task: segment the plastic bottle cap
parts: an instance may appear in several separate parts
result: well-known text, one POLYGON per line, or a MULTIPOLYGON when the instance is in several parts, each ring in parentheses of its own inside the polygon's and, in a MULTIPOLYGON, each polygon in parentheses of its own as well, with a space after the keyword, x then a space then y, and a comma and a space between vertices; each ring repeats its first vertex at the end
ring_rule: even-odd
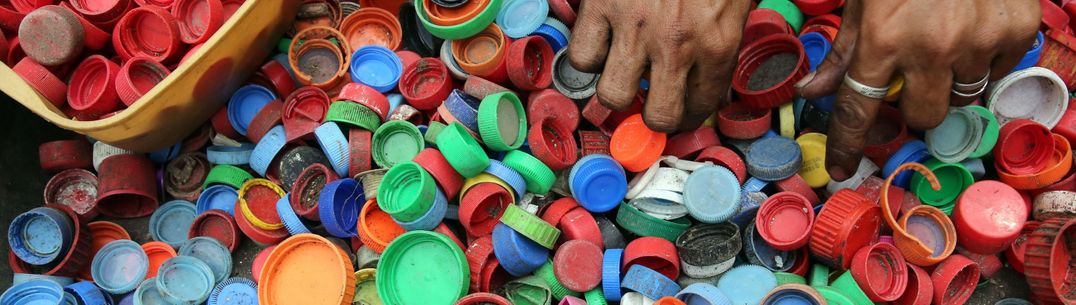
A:
POLYGON ((447 213, 448 201, 444 194, 439 188, 435 188, 436 191, 434 199, 431 206, 419 217, 414 220, 406 222, 394 219, 400 226, 409 231, 422 230, 430 231, 435 229, 442 221, 447 213))
MULTIPOLYGON (((431 176, 417 164, 411 161, 395 165, 385 176, 377 197, 383 210, 392 215, 394 219, 405 222, 410 222, 416 220, 426 213, 435 200, 436 185, 431 176)), ((352 192, 343 192, 343 196, 352 192)), ((353 185, 355 180, 351 180, 353 185)))
POLYGON ((717 223, 729 220, 738 209, 740 200, 739 183, 735 175, 725 167, 709 166, 693 172, 684 183, 684 204, 693 218, 705 223, 717 223))
POLYGON ((650 299, 659 299, 663 297, 675 295, 680 289, 679 285, 673 280, 658 272, 642 265, 631 265, 625 275, 621 287, 638 293, 650 299))
POLYGON ((74 110, 92 114, 102 114, 111 112, 119 106, 119 98, 115 89, 115 84, 120 66, 104 57, 99 55, 91 55, 81 62, 71 74, 70 86, 67 95, 68 104, 74 110))
POLYGON ((577 162, 573 167, 569 178, 570 188, 573 195, 585 209, 594 212, 605 212, 613 209, 621 202, 627 191, 627 183, 624 170, 610 157, 606 155, 596 154, 585 157, 577 162))
POLYGON ((104 290, 113 294, 122 294, 132 291, 146 276, 149 266, 149 258, 138 244, 129 240, 117 240, 109 243, 94 255, 92 266, 92 273, 96 284, 104 290))
POLYGON ((570 132, 577 129, 579 122, 580 113, 573 101, 553 89, 546 89, 531 93, 528 97, 527 108, 527 118, 530 125, 534 126, 548 119, 554 124, 570 132))
POLYGON ((761 266, 747 265, 743 265, 734 268, 725 273, 717 283, 717 287, 732 301, 732 304, 758 304, 768 292, 777 286, 776 278, 771 271, 761 266))
POLYGON ((393 50, 398 49, 403 39, 401 23, 392 13, 384 9, 373 7, 363 7, 344 18, 339 27, 341 31, 346 37, 350 46, 356 49, 369 45, 378 45, 393 50))
POLYGON ((754 219, 744 226, 742 238, 745 256, 748 262, 754 265, 759 265, 773 271, 791 272, 799 252, 777 250, 763 239, 761 234, 759 234, 754 219))
POLYGON ((179 31, 181 35, 181 39, 184 43, 194 45, 204 42, 221 27, 226 19, 224 15, 224 7, 220 0, 176 0, 171 10, 176 16, 179 31))
MULTIPOLYGON (((552 84, 553 73, 552 68, 554 53, 549 43, 541 37, 535 36, 530 36, 513 41, 508 48, 506 56, 507 72, 509 78, 515 86, 522 90, 535 91, 547 88, 552 84)), ((525 3, 541 3, 545 5, 544 1, 529 0, 517 1, 509 1, 509 8, 512 4, 525 3)))
MULTIPOLYGON (((763 37, 743 47, 739 61, 739 66, 746 68, 738 71, 732 81, 732 87, 738 94, 743 102, 752 107, 763 109, 769 109, 791 101, 795 94, 794 84, 809 72, 808 61, 802 44, 797 37, 790 34, 776 34, 763 37), (793 70, 786 75, 771 75, 785 71, 769 70, 760 70, 760 68, 767 68, 771 62, 775 63, 779 61, 793 60, 793 70), (779 81, 772 84, 771 78, 779 81)), ((771 3, 785 2, 795 10, 795 6, 786 0, 766 0, 771 3)), ((792 26, 797 29, 797 24, 792 26)))
POLYGON ((1013 124, 1004 124, 999 133, 997 144, 994 148, 994 154, 997 158, 997 166, 1012 174, 1029 174, 1039 172, 1048 165, 1048 161, 1052 154, 1051 149, 1051 135, 1047 127, 1029 120, 1019 119, 1011 122, 1013 124))
POLYGON ((44 196, 44 200, 45 204, 57 204, 67 206, 74 210, 82 219, 91 219, 96 216, 98 212, 95 208, 98 181, 96 176, 87 170, 74 168, 62 171, 52 176, 49 180, 45 187, 44 196))
POLYGON ((18 63, 11 69, 24 80, 37 92, 43 96, 52 104, 57 107, 63 106, 66 102, 66 94, 68 90, 67 84, 46 68, 29 57, 18 60, 18 63))
POLYGON ((461 7, 449 9, 443 8, 424 0, 415 2, 414 4, 418 19, 429 33, 439 38, 447 40, 471 37, 480 32, 494 21, 502 6, 503 0, 479 0, 469 1, 461 7))
POLYGON ((389 214, 381 210, 378 204, 375 200, 369 200, 363 207, 359 216, 359 220, 360 232, 359 236, 365 245, 375 252, 380 253, 383 249, 400 235, 404 234, 406 231, 401 227, 391 218, 389 214))
POLYGON ((846 269, 850 265, 857 250, 877 239, 881 223, 881 209, 860 194, 848 189, 842 189, 829 198, 818 215, 811 230, 811 236, 809 242, 811 253, 816 257, 824 260, 834 266, 839 266, 846 269))
POLYGON ((0 298, 0 302, 7 304, 28 304, 40 302, 49 303, 63 304, 64 292, 61 285, 49 280, 42 279, 38 279, 17 284, 6 290, 0 298))
POLYGON ((540 160, 547 165, 553 170, 562 170, 571 166, 578 161, 578 146, 572 133, 556 122, 551 118, 547 118, 547 120, 539 122, 531 127, 527 137, 527 143, 529 143, 531 152, 540 160))
POLYGON ((534 32, 538 27, 542 25, 549 13, 550 8, 548 2, 539 0, 508 0, 501 8, 496 18, 496 23, 503 28, 505 34, 510 37, 517 39, 522 38, 534 32))
POLYGON ((446 64, 439 60, 432 58, 422 58, 412 64, 404 66, 402 74, 399 81, 399 87, 400 91, 410 104, 422 110, 428 110, 436 108, 446 98, 452 90, 453 82, 449 74, 449 70, 446 64))
MULTIPOLYGON (((506 186, 510 193, 514 194, 516 200, 521 200, 526 192, 527 182, 520 173, 499 161, 491 159, 490 164, 483 172, 483 173, 498 179, 491 179, 494 183, 501 182, 506 186)), ((464 191, 466 189, 466 185, 472 180, 483 176, 481 174, 465 181, 464 191)))
POLYGON ((610 141, 610 150, 614 159, 621 163, 627 171, 640 172, 648 167, 659 158, 666 144, 666 135, 649 129, 645 124, 641 115, 637 114, 626 118, 614 131, 610 141))
POLYGON ((929 305, 933 297, 933 285, 929 273, 917 266, 909 263, 905 263, 908 269, 908 283, 904 292, 901 297, 894 301, 893 304, 900 305, 929 305))
POLYGON ((115 27, 112 38, 114 47, 120 57, 126 60, 132 57, 145 56, 156 62, 170 62, 182 56, 181 50, 182 46, 181 35, 176 18, 164 8, 153 6, 143 6, 131 10, 124 14, 115 27))
POLYGON ((736 257, 742 247, 742 243, 738 228, 735 224, 727 222, 716 224, 709 224, 693 226, 678 237, 675 242, 677 250, 684 272, 688 274, 688 268, 684 267, 684 264, 702 267, 718 265, 736 257))
POLYGON ((754 177, 769 181, 775 181, 782 180, 799 172, 803 164, 802 154, 800 152, 800 146, 794 141, 790 139, 781 137, 767 137, 754 142, 750 147, 745 157, 747 165, 748 171, 754 177))
POLYGON ((118 96, 125 105, 130 106, 146 94, 159 83, 163 81, 170 73, 169 69, 159 63, 148 57, 142 56, 136 56, 124 62, 117 74, 117 78, 115 82, 115 89, 118 96))
POLYGON ((209 266, 200 259, 189 256, 176 256, 164 262, 161 266, 156 281, 157 290, 166 302, 185 304, 190 303, 202 303, 208 298, 215 284, 214 276, 209 266))
POLYGON ((794 250, 806 245, 813 222, 815 216, 812 203, 800 194, 789 192, 782 192, 772 195, 761 205, 756 217, 757 232, 763 239, 777 250, 786 251, 794 250))
MULTIPOLYGON (((1069 299, 1072 288, 1057 285, 1057 283, 1063 283, 1070 278, 1065 267, 1061 267, 1060 263, 1069 259, 1067 254, 1062 251, 1053 250, 1058 246, 1070 244, 1067 236, 1072 234, 1075 222, 1070 218, 1052 218, 1045 221, 1028 236, 1026 243, 1024 270, 1033 298, 1046 302, 1060 303, 1069 299)), ((968 272, 975 272, 974 276, 978 276, 977 264, 965 258, 957 260, 955 269, 975 269, 967 272, 949 271, 948 279, 962 280, 962 274, 972 275, 968 272)), ((955 283, 955 292, 965 292, 970 293, 974 286, 970 287, 964 286, 964 283, 955 283)), ((936 286, 940 285, 936 279, 937 271, 932 277, 936 286)), ((955 298, 953 302, 959 301, 964 298, 955 298)), ((935 286, 935 292, 940 290, 935 286)), ((935 295, 935 302, 939 297, 935 295)))
POLYGON ((545 194, 549 192, 555 182, 556 176, 550 168, 533 156, 524 152, 518 150, 514 150, 508 152, 502 160, 503 164, 519 173, 526 182, 528 192, 539 194, 545 194))
POLYGON ((934 288, 933 304, 943 304, 941 305, 963 304, 970 298, 978 283, 980 272, 979 266, 969 259, 961 255, 952 255, 937 266, 931 276, 934 288))
POLYGON ((345 238, 357 236, 357 217, 358 213, 362 208, 361 204, 366 202, 365 194, 357 181, 349 178, 343 178, 326 183, 320 194, 318 201, 318 212, 325 228, 330 234, 336 237, 345 238))
POLYGON ((383 301, 390 303, 408 303, 429 304, 449 302, 456 300, 465 295, 468 289, 469 277, 467 260, 461 249, 445 235, 427 231, 413 231, 400 236, 385 250, 380 261, 377 274, 378 292, 383 301), (429 270, 440 270, 435 274, 431 274, 429 270), (422 281, 416 286, 415 280, 422 281))
POLYGON ((460 200, 459 217, 466 231, 473 236, 482 236, 490 234, 494 227, 499 221, 500 217, 507 205, 511 204, 515 201, 510 191, 494 183, 479 183, 463 194, 460 200))
POLYGON ((238 89, 233 94, 228 104, 228 117, 232 127, 238 132, 243 135, 247 135, 247 128, 261 109, 278 97, 270 90, 264 87, 257 85, 247 85, 238 89))
POLYGON ((1028 215, 1023 199, 1018 192, 1011 187, 1003 183, 995 181, 981 181, 973 184, 961 193, 956 205, 953 216, 961 246, 975 253, 996 253, 1001 251, 1018 236, 1028 215))
POLYGON ((45 265, 54 261, 66 252, 67 248, 71 247, 71 243, 74 237, 74 228, 71 220, 61 211, 45 207, 40 207, 21 214, 14 219, 9 226, 8 237, 12 249, 21 260, 34 265, 45 265))
POLYGON ((493 233, 494 253, 503 268, 510 274, 514 276, 525 275, 534 271, 547 261, 549 256, 548 249, 528 238, 519 232, 504 224, 497 224, 494 228, 493 233))
POLYGON ((630 242, 624 250, 621 267, 623 272, 635 265, 640 265, 659 273, 670 279, 679 277, 680 271, 680 264, 675 245, 670 241, 661 238, 653 237, 640 237, 630 242))
POLYGON ((930 160, 924 163, 934 173, 941 185, 941 190, 933 190, 930 185, 922 175, 914 174, 912 179, 911 188, 924 204, 940 207, 949 205, 956 201, 957 197, 974 182, 974 179, 969 171, 962 164, 956 163, 943 163, 937 160, 930 160))
POLYGON ((780 13, 773 9, 769 8, 760 8, 751 10, 748 14, 744 27, 744 35, 741 43, 741 47, 754 42, 763 37, 776 34, 794 34, 791 28, 780 13))
POLYGON ((976 150, 980 143, 986 126, 975 111, 965 108, 952 108, 939 126, 927 131, 925 138, 928 145, 928 149, 934 157, 943 162, 950 163, 960 162, 967 158, 976 150))
POLYGON ((525 113, 522 103, 514 93, 508 92, 503 92, 490 95, 484 98, 478 109, 478 122, 480 134, 487 147, 495 151, 507 151, 520 148, 527 138, 527 122, 525 113))
MULTIPOLYGON (((889 176, 902 164, 913 162, 922 162, 930 159, 930 154, 927 150, 927 146, 923 141, 917 140, 910 140, 900 147, 885 164, 882 171, 882 176, 889 176)), ((893 184, 900 187, 907 188, 913 173, 899 173, 895 178, 893 184)))
POLYGON ((565 54, 567 49, 566 48, 558 51, 553 60, 553 85, 562 94, 571 99, 580 100, 589 98, 595 94, 598 81, 600 74, 592 74, 579 71, 570 65, 565 54))
POLYGON ((58 66, 70 62, 78 57, 84 48, 85 38, 85 32, 76 14, 57 5, 47 5, 36 8, 25 15, 19 25, 17 34, 21 39, 21 46, 28 57, 45 66, 58 66))
POLYGON ((240 189, 238 195, 238 204, 240 215, 257 228, 264 230, 278 230, 283 228, 275 208, 277 201, 285 195, 282 189, 274 183, 268 180, 260 178, 247 180, 240 189))
POLYGON ((299 234, 289 238, 273 249, 259 275, 258 295, 260 304, 291 304, 309 302, 327 304, 341 304, 352 301, 355 284, 354 270, 348 256, 342 249, 323 237, 311 234, 299 234), (302 287, 292 285, 296 280, 312 284, 302 287))
POLYGON ((220 282, 215 286, 207 300, 207 305, 222 305, 241 304, 248 303, 252 304, 256 302, 258 297, 257 292, 257 284, 249 279, 241 277, 231 277, 220 282))
POLYGON ((877 243, 859 249, 854 256, 851 268, 851 273, 856 282, 872 301, 883 302, 888 302, 896 300, 903 294, 909 279, 909 272, 899 251, 894 245, 886 243, 877 243))
POLYGON ((601 280, 602 250, 599 246, 587 241, 581 240, 571 240, 561 245, 557 250, 553 258, 553 268, 556 275, 556 279, 565 287, 572 291, 579 292, 587 292, 600 284, 601 280))
POLYGON ((214 238, 206 237, 195 237, 182 245, 178 250, 178 255, 185 256, 190 256, 198 259, 207 264, 215 279, 214 282, 219 282, 225 280, 231 273, 233 267, 231 253, 224 245, 214 238))
POLYGON ((558 52, 567 48, 571 34, 566 25, 553 18, 547 18, 544 24, 538 27, 533 34, 534 35, 539 36, 546 40, 551 46, 554 52, 558 52))
POLYGON ((402 63, 397 55, 391 50, 382 46, 374 45, 368 45, 357 49, 351 56, 350 67, 351 78, 353 82, 364 84, 369 86, 383 93, 387 92, 395 88, 400 79, 403 68, 402 63))
POLYGON ((1055 127, 1067 108, 1069 99, 1065 83, 1057 74, 1048 69, 1040 67, 1032 67, 1027 69, 1014 72, 995 82, 986 96, 987 107, 994 113, 1001 125, 1005 125, 1012 120, 1024 118, 1033 120, 1049 128, 1055 127), (1031 104, 1025 101, 1036 101, 1031 104))
POLYGON ((1035 42, 1025 54, 1021 60, 1013 69, 1013 71, 1017 71, 1026 69, 1034 66, 1040 61, 1042 54, 1042 48, 1045 43, 1045 37, 1042 31, 1038 31, 1035 42))
POLYGON ((209 210, 204 212, 195 218, 188 231, 187 239, 194 239, 198 237, 211 237, 227 247, 228 250, 234 252, 238 247, 240 239, 239 229, 235 222, 230 215, 221 210, 209 210))
POLYGON ((197 215, 195 205, 189 202, 182 200, 175 200, 164 204, 157 209, 152 215, 149 223, 150 233, 154 240, 164 242, 175 248, 187 241, 187 232, 197 215))
POLYGON ((424 147, 425 143, 421 134, 417 127, 409 122, 394 120, 384 124, 374 133, 371 147, 373 159, 379 166, 390 168, 399 163, 411 159, 419 153, 424 147))

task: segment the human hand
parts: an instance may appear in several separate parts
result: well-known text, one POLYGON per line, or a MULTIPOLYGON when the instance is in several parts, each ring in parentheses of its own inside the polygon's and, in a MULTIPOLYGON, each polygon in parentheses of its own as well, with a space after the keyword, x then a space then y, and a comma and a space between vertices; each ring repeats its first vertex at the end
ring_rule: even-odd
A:
POLYGON ((697 128, 720 106, 727 103, 730 83, 744 24, 751 0, 714 1, 710 0, 587 0, 582 2, 580 13, 574 29, 568 55, 572 65, 580 71, 603 74, 596 89, 599 102, 612 109, 622 111, 630 106, 638 92, 640 79, 646 71, 650 70, 650 91, 643 111, 644 121, 650 129, 662 132, 697 128))
POLYGON ((796 86, 801 96, 808 98, 819 98, 837 91, 837 99, 829 128, 826 158, 827 169, 834 180, 842 181, 856 173, 868 131, 874 123, 881 101, 856 92, 844 80, 846 74, 863 85, 884 88, 895 75, 903 75, 904 79, 900 108, 908 127, 921 130, 933 128, 942 122, 950 106, 964 106, 978 98, 986 84, 958 90, 962 95, 953 94, 954 83, 975 84, 986 78, 990 81, 998 80, 1010 72, 1033 44, 1040 21, 1041 12, 1037 1, 1019 0, 1000 0, 992 1, 970 0, 937 1, 929 0, 882 1, 848 0, 846 4, 842 24, 832 50, 818 70, 802 79, 796 86))

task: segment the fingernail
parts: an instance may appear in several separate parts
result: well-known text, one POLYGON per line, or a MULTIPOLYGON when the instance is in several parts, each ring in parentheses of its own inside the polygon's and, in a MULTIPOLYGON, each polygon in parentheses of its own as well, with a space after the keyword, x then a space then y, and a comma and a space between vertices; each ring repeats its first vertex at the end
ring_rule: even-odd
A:
POLYGON ((832 166, 828 168, 828 169, 831 179, 838 181, 843 181, 848 179, 849 178, 847 173, 842 167, 838 166, 832 166))
POLYGON ((798 82, 794 86, 798 89, 805 87, 810 84, 813 80, 817 73, 817 71, 815 71, 810 73, 803 78, 798 82))

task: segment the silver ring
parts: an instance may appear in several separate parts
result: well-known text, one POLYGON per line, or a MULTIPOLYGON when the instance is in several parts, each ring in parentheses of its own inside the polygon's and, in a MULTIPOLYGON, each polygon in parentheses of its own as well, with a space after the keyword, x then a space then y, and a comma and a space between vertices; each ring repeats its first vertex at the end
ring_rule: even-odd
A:
POLYGON ((985 84, 980 87, 973 93, 965 93, 961 92, 955 88, 951 89, 951 92, 955 95, 962 97, 969 98, 977 97, 983 93, 987 87, 985 84))
POLYGON ((990 74, 989 69, 985 76, 977 82, 968 84, 969 83, 961 83, 953 80, 953 87, 954 91, 975 91, 980 89, 986 87, 990 74))
POLYGON ((876 99, 880 99, 884 98, 887 94, 889 90, 889 86, 881 87, 876 87, 868 86, 857 81, 850 77, 850 76, 847 72, 844 77, 844 84, 859 94, 869 98, 876 99))

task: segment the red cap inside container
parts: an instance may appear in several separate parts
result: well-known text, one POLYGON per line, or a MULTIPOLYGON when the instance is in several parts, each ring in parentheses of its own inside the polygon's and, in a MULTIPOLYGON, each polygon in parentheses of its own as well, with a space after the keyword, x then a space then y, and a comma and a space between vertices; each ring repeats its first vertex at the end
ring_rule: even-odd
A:
POLYGON ((543 38, 539 36, 529 36, 524 38, 511 42, 506 54, 507 74, 512 83, 519 89, 527 91, 534 91, 549 87, 552 83, 553 76, 552 72, 553 58, 554 53, 549 43, 543 38))
POLYGON ((132 105, 159 83, 163 81, 171 73, 168 69, 159 63, 150 58, 139 56, 130 59, 126 61, 117 74, 117 78, 115 84, 115 90, 121 101, 128 106, 132 105))
MULTIPOLYGON (((49 70, 32 59, 28 57, 24 57, 11 69, 30 85, 37 93, 41 95, 52 104, 57 107, 65 105, 67 90, 67 85, 49 70)), ((17 43, 17 39, 12 41, 17 43)), ((12 62, 9 59, 8 63, 12 62)))
POLYGON ((224 7, 220 0, 176 0, 171 10, 173 15, 175 15, 182 42, 189 44, 198 44, 204 42, 224 24, 224 7))
POLYGON ((103 114, 115 110, 119 105, 119 98, 115 89, 115 84, 120 66, 101 55, 91 55, 81 62, 72 74, 67 95, 69 105, 75 110, 92 114, 103 114))
POLYGON ((852 274, 855 280, 871 300, 877 302, 888 302, 896 300, 905 292, 909 279, 909 274, 905 260, 898 249, 891 243, 877 243, 861 248, 855 255, 851 267, 852 274))
POLYGON ((143 6, 130 11, 119 20, 113 35, 113 45, 117 52, 124 60, 128 60, 132 57, 139 56, 145 56, 157 62, 164 63, 177 59, 183 55, 181 36, 176 18, 165 9, 154 6, 143 6))
POLYGON ((1019 234, 1029 214, 1022 197, 1015 189, 1003 183, 996 181, 988 180, 974 183, 963 192, 958 199, 952 216, 959 237, 958 241, 963 248, 975 253, 992 254, 1004 250, 1019 234))
POLYGON ((806 245, 815 216, 812 204, 802 195, 791 192, 782 192, 772 195, 762 203, 756 215, 755 223, 757 231, 766 242, 778 250, 785 251, 791 251, 806 245))

